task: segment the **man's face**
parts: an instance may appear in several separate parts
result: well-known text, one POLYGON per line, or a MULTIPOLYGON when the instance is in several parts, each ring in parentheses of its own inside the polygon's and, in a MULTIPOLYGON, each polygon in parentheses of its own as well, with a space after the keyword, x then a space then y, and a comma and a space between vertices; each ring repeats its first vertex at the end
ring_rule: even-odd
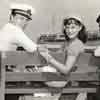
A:
POLYGON ((29 21, 30 20, 26 17, 18 14, 16 14, 13 18, 14 23, 24 29, 25 29, 25 28, 27 25, 29 21))

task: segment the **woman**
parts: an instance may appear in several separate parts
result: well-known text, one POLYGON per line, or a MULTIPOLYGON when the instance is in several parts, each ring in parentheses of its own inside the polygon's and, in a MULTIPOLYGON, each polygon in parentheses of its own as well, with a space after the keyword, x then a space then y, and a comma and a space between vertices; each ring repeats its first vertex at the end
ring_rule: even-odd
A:
POLYGON ((40 54, 49 62, 47 63, 51 63, 55 69, 56 69, 60 72, 64 74, 68 74, 70 72, 76 61, 81 52, 85 51, 84 50, 84 46, 85 48, 84 43, 86 42, 87 38, 86 34, 85 27, 82 22, 80 18, 75 16, 71 16, 71 17, 64 19, 63 26, 63 33, 65 36, 66 40, 63 47, 61 48, 63 48, 63 52, 65 52, 65 60, 64 64, 63 64, 59 62, 50 55, 49 51, 45 48, 44 51, 41 51, 41 47, 40 50, 40 54))
MULTIPOLYGON (((67 75, 71 72, 71 70, 78 58, 81 52, 82 53, 84 51, 85 47, 85 45, 84 45, 87 39, 86 31, 85 27, 82 22, 80 18, 75 16, 70 16, 72 17, 69 17, 65 19, 64 18, 63 25, 63 34, 65 35, 65 39, 66 39, 64 43, 64 44, 61 49, 63 50, 61 51, 65 53, 65 59, 64 64, 61 63, 51 56, 49 52, 46 48, 38 49, 40 50, 40 54, 47 60, 48 64, 53 65, 52 67, 47 66, 43 68, 45 71, 56 72, 55 69, 61 73, 67 75)), ((56 87, 60 87, 60 88, 65 86, 68 83, 65 81, 52 81, 50 82, 46 82, 45 84, 49 85, 47 86, 56 87)), ((86 98, 86 94, 84 97, 84 93, 81 93, 76 97, 78 98, 80 95, 81 94, 82 99, 83 98, 86 98)), ((53 96, 58 95, 58 97, 54 99, 57 100, 61 95, 61 93, 57 93, 59 94, 53 94, 55 95, 53 96)))

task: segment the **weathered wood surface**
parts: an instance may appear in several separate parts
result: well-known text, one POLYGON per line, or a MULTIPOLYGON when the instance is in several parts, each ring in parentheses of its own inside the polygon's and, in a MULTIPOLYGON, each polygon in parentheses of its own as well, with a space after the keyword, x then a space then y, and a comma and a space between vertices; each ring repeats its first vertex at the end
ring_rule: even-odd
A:
MULTIPOLYGON (((19 88, 20 89, 16 88, 10 89, 12 88, 8 89, 6 89, 5 92, 7 94, 28 94, 39 93, 43 92, 41 93, 48 93, 52 91, 53 92, 57 92, 60 90, 56 91, 58 90, 53 88, 52 89, 42 88, 33 88, 29 89, 28 87, 27 89, 21 88, 23 89, 19 88)), ((60 92, 65 93, 79 93, 83 92, 92 93, 96 93, 96 88, 65 88, 60 92)))
MULTIPOLYGON (((60 81, 66 80, 77 81, 86 81, 95 82, 99 81, 99 71, 97 69, 100 62, 99 63, 100 58, 96 58, 90 53, 85 53, 81 54, 75 65, 76 66, 78 67, 77 71, 73 72, 69 75, 68 76, 62 75, 58 73, 39 72, 37 73, 35 72, 31 73, 15 72, 7 72, 6 75, 6 82, 11 82, 28 81, 60 81)), ((40 56, 38 52, 37 52, 33 55, 28 53, 22 52, 10 52, 8 53, 7 54, 7 58, 3 59, 3 61, 2 66, 4 67, 6 65, 18 65, 22 66, 29 65, 37 65, 35 66, 41 65, 45 65, 47 64, 45 60, 40 56)), ((5 93, 10 94, 14 94, 18 93, 19 94, 28 94, 36 92, 46 92, 49 90, 44 88, 37 89, 31 88, 32 89, 26 88, 28 89, 18 88, 6 88, 5 93)), ((96 91, 96 87, 86 88, 79 87, 75 88, 65 88, 63 89, 63 93, 73 93, 86 92, 95 93, 96 91)), ((56 59, 63 63, 64 56, 65 55, 61 53, 59 54, 52 53, 52 54, 55 58, 56 59)))
POLYGON ((70 74, 69 76, 61 75, 58 73, 43 72, 39 72, 35 73, 36 72, 32 73, 26 73, 22 72, 24 73, 20 72, 10 72, 6 73, 6 81, 12 82, 11 81, 17 82, 20 81, 62 81, 66 80, 67 82, 67 80, 76 81, 99 81, 99 78, 98 73, 94 72, 80 73, 75 73, 75 72, 70 74))

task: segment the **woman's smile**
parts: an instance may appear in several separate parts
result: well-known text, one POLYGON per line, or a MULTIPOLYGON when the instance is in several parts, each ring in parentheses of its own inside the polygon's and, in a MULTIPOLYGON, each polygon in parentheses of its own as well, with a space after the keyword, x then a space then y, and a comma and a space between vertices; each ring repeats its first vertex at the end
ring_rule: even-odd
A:
POLYGON ((66 25, 66 29, 64 30, 66 30, 66 34, 67 34, 69 38, 73 38, 77 37, 78 34, 81 28, 79 28, 81 27, 75 24, 69 24, 71 25, 66 25))

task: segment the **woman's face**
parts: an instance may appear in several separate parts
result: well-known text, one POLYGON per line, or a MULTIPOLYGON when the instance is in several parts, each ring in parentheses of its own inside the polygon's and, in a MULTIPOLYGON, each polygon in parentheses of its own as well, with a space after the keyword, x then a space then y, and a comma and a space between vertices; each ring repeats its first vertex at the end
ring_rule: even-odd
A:
POLYGON ((81 26, 78 25, 74 23, 73 23, 66 25, 65 28, 66 33, 70 39, 72 39, 77 38, 77 34, 78 36, 80 29, 81 31, 81 26))

